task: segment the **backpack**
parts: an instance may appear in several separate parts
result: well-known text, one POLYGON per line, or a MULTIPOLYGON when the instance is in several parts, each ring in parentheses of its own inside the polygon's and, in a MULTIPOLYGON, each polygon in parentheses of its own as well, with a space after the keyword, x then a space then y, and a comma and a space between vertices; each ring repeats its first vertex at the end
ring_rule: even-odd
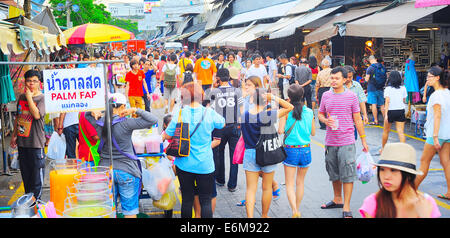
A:
POLYGON ((183 84, 184 84, 194 81, 193 79, 192 72, 188 71, 187 70, 184 74, 184 79, 183 84))
POLYGON ((169 88, 175 88, 176 84, 176 66, 172 69, 171 69, 167 66, 166 65, 166 69, 164 73, 164 87, 169 88))
POLYGON ((289 80, 289 84, 294 84, 295 82, 295 72, 296 66, 291 64, 289 65, 291 68, 291 78, 289 80))
POLYGON ((375 84, 374 82, 370 82, 375 85, 377 90, 382 90, 385 86, 387 76, 386 75, 386 70, 384 66, 382 64, 378 63, 376 64, 372 64, 371 66, 375 68, 375 70, 371 78, 374 79, 375 79, 375 84))

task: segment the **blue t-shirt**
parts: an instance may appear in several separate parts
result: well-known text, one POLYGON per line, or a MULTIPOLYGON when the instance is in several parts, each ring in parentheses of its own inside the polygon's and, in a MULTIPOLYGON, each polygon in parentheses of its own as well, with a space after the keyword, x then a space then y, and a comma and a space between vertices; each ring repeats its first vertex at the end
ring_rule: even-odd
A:
MULTIPOLYGON (((148 88, 151 94, 153 91, 153 90, 151 86, 152 75, 156 75, 155 74, 154 70, 148 70, 145 74, 145 80, 148 88)), ((145 92, 147 91, 145 87, 144 86, 143 84, 143 90, 144 94, 146 94, 145 92)))
MULTIPOLYGON (((313 111, 304 104, 302 112, 302 119, 296 122, 291 132, 285 141, 285 144, 290 145, 305 145, 310 144, 311 140, 312 123, 314 116, 313 111)), ((292 110, 288 115, 285 127, 285 134, 288 131, 296 120, 292 115, 292 110)))
MULTIPOLYGON (((182 121, 189 123, 190 135, 200 121, 205 110, 207 110, 204 118, 196 132, 190 139, 190 153, 188 157, 176 158, 174 164, 179 168, 184 171, 197 174, 208 174, 214 172, 215 170, 213 155, 211 144, 212 133, 214 129, 222 129, 225 124, 225 119, 216 112, 215 110, 201 106, 193 108, 189 106, 184 106, 181 113, 182 121)), ((173 112, 173 117, 166 130, 165 133, 170 136, 174 135, 179 115, 179 112, 173 112)))
POLYGON ((268 111, 263 111, 255 115, 250 113, 246 110, 242 116, 242 120, 241 129, 246 149, 255 149, 260 136, 260 127, 265 126, 273 125, 277 120, 277 110, 266 110, 268 111))

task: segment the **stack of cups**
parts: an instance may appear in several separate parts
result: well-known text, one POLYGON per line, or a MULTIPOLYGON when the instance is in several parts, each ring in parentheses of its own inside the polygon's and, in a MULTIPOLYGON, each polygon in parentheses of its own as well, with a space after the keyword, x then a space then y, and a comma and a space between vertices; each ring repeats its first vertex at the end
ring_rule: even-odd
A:
POLYGON ((101 166, 87 167, 85 166, 77 168, 79 173, 75 178, 75 183, 67 192, 68 195, 65 201, 65 208, 64 217, 85 217, 108 218, 116 218, 116 213, 113 198, 111 177, 112 171, 110 168, 101 166))

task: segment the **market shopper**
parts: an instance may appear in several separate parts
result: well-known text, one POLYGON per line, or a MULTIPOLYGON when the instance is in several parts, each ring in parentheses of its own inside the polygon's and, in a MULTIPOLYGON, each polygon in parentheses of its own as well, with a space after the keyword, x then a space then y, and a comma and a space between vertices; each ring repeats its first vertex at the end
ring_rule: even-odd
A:
POLYGON ((10 146, 14 148, 18 147, 18 155, 19 165, 25 193, 32 193, 36 199, 40 199, 42 194, 42 187, 44 183, 45 155, 44 150, 45 146, 44 117, 46 113, 45 110, 44 95, 40 90, 40 84, 42 80, 40 72, 35 70, 29 70, 24 74, 25 82, 24 92, 18 97, 17 106, 17 116, 14 123, 14 128, 11 139, 10 146))
POLYGON ((254 57, 253 58, 252 65, 250 66, 246 72, 245 77, 246 78, 248 78, 252 76, 256 76, 260 78, 261 79, 263 84, 262 86, 267 89, 268 87, 267 83, 269 78, 267 71, 265 67, 262 63, 262 58, 260 55, 256 54, 252 56, 254 57))
POLYGON ((78 158, 89 163, 91 167, 95 166, 95 161, 94 157, 99 156, 98 151, 92 151, 90 147, 94 147, 100 139, 94 126, 87 120, 85 116, 85 112, 81 112, 78 114, 79 118, 79 124, 78 129, 79 127, 78 135, 79 135, 78 139, 79 143, 78 150, 78 158))
POLYGON ((376 163, 378 184, 380 190, 366 197, 359 211, 363 218, 437 218, 441 216, 439 209, 435 201, 430 195, 418 191, 417 187, 414 183, 416 176, 423 175, 422 171, 416 169, 416 150, 411 146, 404 143, 391 143, 386 145, 380 157, 380 160, 376 163))
POLYGON ((265 53, 265 57, 268 71, 269 76, 268 79, 268 83, 271 89, 272 88, 278 88, 278 84, 277 75, 278 70, 277 65, 272 52, 270 51, 269 51, 265 53))
POLYGON ((171 113, 175 104, 175 100, 177 91, 177 86, 180 82, 180 78, 179 77, 180 73, 180 69, 177 65, 176 62, 177 58, 176 54, 171 54, 169 57, 168 62, 163 66, 162 71, 161 79, 164 83, 164 97, 168 102, 169 107, 167 112, 171 113))
POLYGON ((194 70, 195 76, 198 82, 200 82, 204 91, 211 88, 213 83, 213 78, 215 78, 215 75, 217 71, 216 65, 212 59, 208 58, 209 51, 207 49, 203 49, 205 50, 202 50, 202 57, 195 62, 194 70))
POLYGON ((241 119, 242 122, 241 127, 243 137, 245 145, 245 149, 243 161, 243 166, 246 176, 246 185, 247 185, 245 206, 246 206, 247 217, 251 219, 254 215, 255 199, 260 173, 262 171, 262 217, 267 219, 272 197, 272 183, 277 165, 259 166, 256 162, 256 146, 261 134, 261 127, 272 125, 277 121, 277 119, 285 116, 293 109, 292 105, 284 100, 269 93, 266 93, 266 90, 258 87, 251 96, 251 99, 254 104, 253 108, 244 112, 241 119), (283 108, 278 110, 273 104, 270 110, 266 105, 270 102, 273 100, 283 108))
POLYGON ((299 210, 304 193, 304 185, 305 177, 311 162, 311 149, 310 145, 311 141, 310 137, 315 135, 315 124, 313 111, 304 105, 303 97, 304 91, 302 87, 297 84, 293 84, 289 86, 288 93, 289 101, 295 108, 286 116, 280 119, 279 128, 279 133, 285 135, 284 145, 287 157, 283 163, 285 172, 286 192, 292 212, 292 218, 300 218, 301 214, 299 210))
POLYGON ((109 167, 113 164, 115 202, 119 198, 123 213, 126 218, 135 218, 139 211, 139 193, 141 185, 142 173, 139 159, 135 155, 131 138, 132 134, 134 130, 149 128, 158 122, 158 119, 149 112, 139 108, 126 108, 126 97, 122 94, 116 93, 110 95, 108 102, 110 109, 110 115, 102 116, 100 112, 87 112, 85 116, 89 123, 95 127, 97 132, 102 141, 99 147, 99 152, 101 159, 99 165, 109 167), (113 163, 111 161, 109 150, 107 127, 105 121, 105 116, 109 116, 111 124, 111 130, 113 163), (128 115, 138 114, 138 118, 127 118, 128 115))
POLYGON ((378 108, 379 106, 381 111, 383 119, 385 117, 384 112, 385 112, 384 101, 384 93, 383 93, 386 81, 387 76, 385 67, 381 63, 377 61, 377 58, 373 55, 369 56, 369 61, 371 65, 367 68, 366 72, 365 81, 368 82, 367 93, 368 91, 368 104, 371 104, 371 109, 373 114, 374 120, 371 124, 375 125, 379 125, 378 116, 378 108))
POLYGON ((311 92, 312 73, 311 69, 308 67, 308 63, 307 59, 303 58, 300 61, 299 66, 296 68, 295 73, 295 83, 296 83, 303 87, 304 91, 304 101, 305 99, 308 107, 308 108, 312 109, 312 90, 311 92))
MULTIPOLYGON (((126 90, 128 93, 128 99, 131 107, 133 108, 135 107, 140 109, 145 110, 145 106, 144 102, 142 98, 144 95, 144 87, 148 93, 150 91, 147 84, 145 80, 145 75, 143 71, 139 69, 139 63, 135 60, 131 60, 130 65, 132 69, 131 71, 127 73, 125 77, 125 81, 127 82, 126 86, 126 90)), ((150 94, 147 94, 147 98, 150 99, 150 94)), ((135 114, 134 117, 138 117, 135 114)))
MULTIPOLYGON (((317 100, 320 108, 320 105, 323 93, 330 90, 331 84, 331 72, 332 68, 330 67, 330 63, 328 59, 323 59, 321 63, 322 66, 322 70, 318 73, 315 88, 317 100)), ((326 130, 326 125, 319 121, 320 127, 320 129, 326 130)))
POLYGON ((427 106, 427 116, 425 126, 425 133, 427 137, 420 161, 420 169, 425 174, 417 176, 415 183, 417 188, 418 188, 427 175, 431 161, 435 154, 439 154, 440 161, 443 168, 447 186, 447 192, 437 196, 440 198, 450 200, 450 124, 448 123, 450 120, 450 91, 448 88, 450 84, 450 73, 447 69, 445 72, 439 67, 435 66, 428 70, 427 79, 427 84, 434 88, 434 92, 430 97, 427 106))
POLYGON ((280 97, 286 100, 288 99, 288 94, 287 94, 289 87, 291 78, 295 73, 295 67, 290 63, 289 58, 285 55, 287 54, 281 54, 279 57, 281 65, 281 74, 277 74, 278 80, 278 87, 280 91, 280 97))
POLYGON ((339 208, 343 208, 343 218, 349 218, 353 217, 350 207, 350 202, 353 189, 353 182, 357 179, 356 172, 356 149, 354 135, 354 124, 362 141, 364 151, 368 152, 369 150, 366 140, 357 96, 352 92, 344 87, 345 80, 347 77, 347 70, 342 67, 336 67, 331 72, 331 85, 332 89, 324 93, 322 99, 319 110, 319 120, 326 124, 327 128, 325 140, 325 157, 326 169, 333 186, 334 198, 329 202, 321 206, 322 209, 339 208), (344 201, 342 198, 342 187, 344 194, 344 201))
POLYGON ((230 192, 236 192, 238 173, 238 164, 233 164, 233 156, 237 142, 238 142, 241 132, 238 119, 240 118, 240 108, 243 102, 241 90, 230 85, 230 77, 228 69, 222 68, 217 71, 216 78, 219 82, 220 86, 211 90, 210 94, 208 96, 211 100, 213 107, 218 114, 225 118, 225 127, 216 132, 221 136, 221 142, 215 154, 215 165, 216 173, 215 171, 216 183, 220 186, 224 186, 225 182, 225 148, 228 143, 229 150, 229 174, 227 186, 230 192))
POLYGON ((382 139, 382 147, 380 151, 381 152, 387 142, 392 124, 395 122, 396 129, 399 137, 400 142, 405 143, 406 140, 404 132, 404 128, 406 120, 405 113, 405 105, 408 94, 405 86, 402 85, 403 80, 401 74, 397 71, 393 71, 389 73, 388 84, 384 91, 385 105, 385 113, 384 111, 385 118, 382 139))
POLYGON ((78 113, 76 112, 69 112, 65 113, 61 113, 59 117, 59 124, 57 128, 57 132, 59 135, 63 134, 65 135, 66 143, 66 154, 67 158, 72 159, 76 159, 77 157, 77 153, 76 149, 77 143, 79 136, 78 132, 79 130, 79 124, 78 113))
POLYGON ((212 190, 214 183, 214 165, 213 154, 211 146, 211 134, 214 129, 220 129, 224 127, 225 121, 223 117, 210 108, 206 108, 201 104, 203 100, 204 94, 201 86, 193 82, 184 85, 181 89, 181 102, 183 105, 179 112, 173 114, 173 118, 163 135, 164 140, 170 140, 174 136, 177 123, 181 113, 181 120, 186 123, 189 123, 190 128, 198 128, 190 138, 190 152, 188 157, 175 158, 175 165, 180 183, 180 187, 182 196, 181 213, 182 218, 192 218, 192 208, 194 200, 194 187, 197 185, 202 218, 213 218, 211 202, 212 190))
POLYGON ((312 74, 311 88, 312 92, 311 96, 312 104, 312 109, 315 109, 316 104, 317 100, 316 99, 316 92, 315 88, 317 80, 317 76, 320 71, 320 68, 318 64, 317 59, 314 55, 311 55, 309 58, 309 62, 308 66, 311 70, 312 74))

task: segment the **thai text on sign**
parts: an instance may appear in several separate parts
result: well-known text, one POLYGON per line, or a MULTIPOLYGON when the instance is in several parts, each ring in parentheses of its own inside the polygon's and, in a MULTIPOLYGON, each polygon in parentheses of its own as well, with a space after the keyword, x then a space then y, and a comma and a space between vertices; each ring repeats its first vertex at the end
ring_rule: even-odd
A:
POLYGON ((95 110, 105 110, 105 94, 104 75, 103 68, 78 68, 76 69, 68 69, 44 70, 44 83, 45 105, 47 113, 56 113, 95 110))

